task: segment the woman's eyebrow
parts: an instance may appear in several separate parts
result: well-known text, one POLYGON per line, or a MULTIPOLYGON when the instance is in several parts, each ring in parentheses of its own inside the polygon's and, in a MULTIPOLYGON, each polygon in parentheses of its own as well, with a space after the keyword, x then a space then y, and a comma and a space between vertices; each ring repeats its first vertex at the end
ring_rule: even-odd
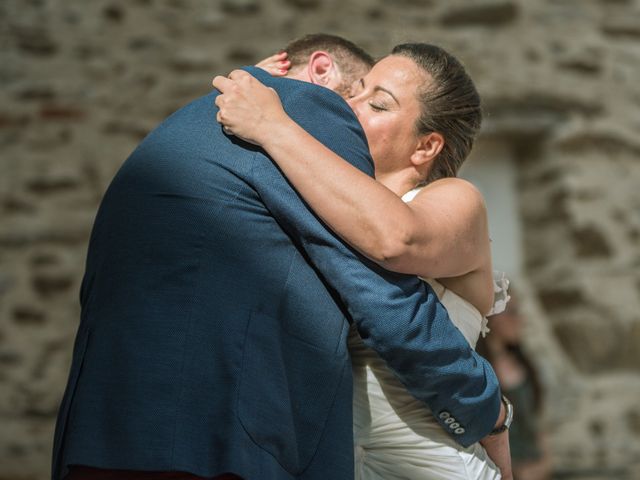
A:
MULTIPOLYGON (((400 105, 400 103, 392 92, 385 88, 380 86, 375 86, 374 88, 374 92, 381 91, 382 91, 390 95, 397 104, 400 105)), ((360 81, 361 85, 364 90, 365 87, 365 83, 363 78, 361 78, 360 81)))
POLYGON ((376 86, 374 89, 374 91, 381 91, 385 92, 390 95, 397 104, 400 105, 399 101, 397 99, 392 92, 387 89, 380 86, 376 86))

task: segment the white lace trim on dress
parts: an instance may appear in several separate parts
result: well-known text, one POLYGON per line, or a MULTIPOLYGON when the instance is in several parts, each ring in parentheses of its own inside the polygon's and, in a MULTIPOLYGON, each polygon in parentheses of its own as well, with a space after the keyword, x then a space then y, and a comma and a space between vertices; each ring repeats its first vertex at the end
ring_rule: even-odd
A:
POLYGON ((487 317, 501 313, 505 311, 507 304, 511 298, 508 293, 509 284, 509 280, 506 276, 505 272, 497 271, 494 270, 493 274, 494 292, 494 303, 492 308, 485 318, 484 316, 481 330, 481 334, 483 338, 490 332, 488 325, 488 321, 487 317))

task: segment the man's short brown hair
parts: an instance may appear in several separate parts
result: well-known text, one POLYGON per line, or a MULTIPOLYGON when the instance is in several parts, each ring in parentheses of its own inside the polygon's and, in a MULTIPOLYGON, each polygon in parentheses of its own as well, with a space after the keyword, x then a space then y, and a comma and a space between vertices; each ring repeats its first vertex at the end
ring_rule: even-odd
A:
POLYGON ((291 69, 295 69, 305 64, 313 52, 321 50, 330 54, 337 65, 343 77, 343 81, 350 84, 359 78, 363 69, 369 70, 374 65, 375 61, 372 56, 361 48, 350 41, 338 36, 321 33, 310 34, 290 42, 285 48, 288 55, 288 59, 291 63, 291 69))

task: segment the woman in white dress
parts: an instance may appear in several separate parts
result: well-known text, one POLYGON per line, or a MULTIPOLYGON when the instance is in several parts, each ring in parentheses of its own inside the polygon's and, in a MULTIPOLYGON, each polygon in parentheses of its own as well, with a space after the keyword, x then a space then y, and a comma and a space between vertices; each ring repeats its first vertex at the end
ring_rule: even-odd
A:
MULTIPOLYGON (((312 208, 329 227, 360 252, 389 270, 420 276, 431 283, 452 318, 473 347, 483 327, 484 317, 493 307, 494 287, 486 211, 481 194, 469 183, 454 176, 468 154, 481 122, 480 100, 473 83, 457 60, 439 47, 423 44, 407 44, 398 46, 353 87, 348 101, 363 127, 375 166, 376 180, 371 179, 318 142, 287 116, 276 93, 243 71, 232 72, 228 79, 214 78, 214 85, 224 93, 215 100, 220 109, 218 116, 226 131, 264 148, 312 208)), ((350 337, 354 374, 354 429, 356 448, 356 477, 361 480, 394 479, 493 479, 511 477, 506 434, 486 438, 479 444, 464 449, 444 430, 425 407, 406 391, 375 353, 364 347, 354 329, 350 337)))

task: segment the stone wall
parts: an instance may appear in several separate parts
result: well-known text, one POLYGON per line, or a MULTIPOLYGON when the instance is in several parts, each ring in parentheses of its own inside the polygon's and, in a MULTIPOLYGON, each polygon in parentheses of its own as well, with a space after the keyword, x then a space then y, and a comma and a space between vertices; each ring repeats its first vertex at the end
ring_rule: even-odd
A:
POLYGON ((458 0, 93 0, 69 2, 58 0, 0 0, 0 400, 0 479, 47 478, 55 413, 65 384, 79 311, 77 299, 89 232, 97 205, 114 172, 143 136, 170 112, 209 90, 210 77, 273 53, 292 38, 308 32, 325 31, 346 36, 378 56, 404 40, 430 41, 447 47, 464 61, 480 88, 487 116, 482 139, 506 146, 517 163, 525 258, 525 310, 531 320, 526 345, 538 357, 547 389, 547 420, 557 478, 640 478, 640 370, 640 113, 640 2, 632 0, 477 0, 473 2, 458 0))

